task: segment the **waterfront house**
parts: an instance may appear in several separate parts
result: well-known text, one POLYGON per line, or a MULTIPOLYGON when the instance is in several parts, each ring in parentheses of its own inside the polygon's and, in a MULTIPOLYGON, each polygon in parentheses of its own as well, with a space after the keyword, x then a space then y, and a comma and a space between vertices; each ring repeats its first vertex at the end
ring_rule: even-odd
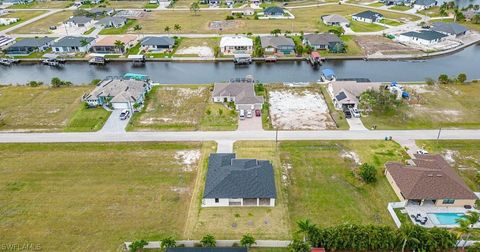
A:
POLYGON ((225 55, 244 54, 251 54, 253 49, 253 43, 252 39, 249 38, 244 36, 238 35, 234 35, 236 36, 223 36, 220 41, 220 48, 221 52, 225 55))
POLYGON ((21 20, 18 18, 0 18, 0 26, 4 26, 16 23, 17 22, 21 20))
POLYGON ((456 23, 450 22, 433 22, 430 29, 433 31, 435 31, 449 36, 456 37, 465 35, 467 33, 468 29, 465 27, 456 23))
POLYGON ((87 11, 91 14, 89 15, 91 15, 95 17, 102 16, 112 16, 114 13, 115 12, 114 9, 110 8, 93 8, 87 11))
POLYGON ((237 159, 235 153, 215 153, 210 154, 202 202, 202 207, 217 207, 240 206, 262 206, 271 207, 275 206, 276 194, 275 180, 272 163, 266 160, 246 159, 237 159))
POLYGON ((6 49, 6 53, 8 54, 27 55, 33 52, 41 51, 45 51, 46 50, 52 45, 55 38, 46 37, 42 37, 40 38, 25 38, 20 40, 16 42, 6 49))
POLYGON ((133 35, 118 35, 114 36, 106 36, 97 40, 94 46, 92 46, 92 51, 96 53, 105 54, 122 54, 128 49, 134 46, 137 42, 137 36, 133 35), (121 42, 124 46, 119 46, 117 45, 117 41, 121 42))
POLYGON ((5 4, 14 4, 12 5, 21 4, 28 4, 33 2, 35 0, 3 0, 2 2, 5 4))
POLYGON ((266 54, 274 54, 278 53, 283 54, 291 54, 295 52, 295 44, 292 38, 287 37, 283 36, 264 36, 260 38, 262 48, 263 48, 266 54))
POLYGON ((95 38, 91 37, 81 37, 71 36, 67 36, 62 38, 55 42, 52 46, 52 52, 57 53, 71 53, 88 52, 91 47, 94 43, 95 42, 95 38))
POLYGON ((348 25, 349 23, 349 21, 347 19, 340 15, 336 14, 333 14, 329 15, 325 15, 321 17, 323 23, 329 26, 334 26, 332 25, 341 26, 348 25))
POLYGON ((15 39, 14 38, 2 35, 0 35, 0 49, 3 49, 8 46, 14 43, 15 43, 15 39))
POLYGON ((212 7, 216 7, 220 6, 221 2, 221 0, 208 0, 209 6, 212 7))
POLYGON ((423 45, 427 45, 427 46, 436 44, 444 40, 447 36, 447 35, 435 31, 429 30, 422 30, 418 31, 414 31, 403 33, 398 36, 398 41, 400 42, 415 43, 423 45))
POLYGON ((263 104, 264 100, 262 96, 256 96, 254 89, 254 81, 249 79, 239 79, 235 80, 232 80, 226 83, 214 83, 214 89, 212 94, 213 102, 220 103, 224 103, 233 102, 237 110, 248 110, 253 111, 258 109, 262 109, 263 104))
POLYGON ((264 11, 263 10, 264 16, 275 17, 284 16, 285 12, 283 8, 276 6, 269 6, 271 7, 267 7, 264 11))
POLYGON ((352 20, 362 22, 369 23, 373 23, 381 21, 383 19, 383 15, 377 12, 371 11, 370 10, 362 12, 352 15, 352 20))
POLYGON ((320 34, 308 34, 304 35, 303 41, 302 41, 304 45, 309 46, 313 49, 316 50, 328 50, 334 52, 339 52, 340 49, 344 50, 343 42, 337 35, 330 33, 322 33, 320 34))
POLYGON ((151 84, 147 81, 131 79, 105 79, 98 84, 93 91, 83 96, 82 100, 90 106, 110 106, 114 109, 128 109, 132 110, 142 105, 146 95, 151 89, 151 84))
POLYGON ((405 165, 401 163, 391 162, 385 164, 386 169, 385 172, 387 179, 400 200, 407 204, 421 205, 425 204, 438 207, 455 207, 474 206, 477 197, 456 172, 441 155, 422 155, 416 154, 413 160, 414 165, 405 165))
POLYGON ((66 21, 64 23, 67 27, 86 28, 88 28, 87 29, 93 25, 93 19, 89 17, 83 16, 75 16, 71 17, 66 21))
POLYGON ((437 0, 416 0, 413 5, 414 8, 418 10, 423 10, 428 9, 435 6, 437 2, 435 1, 437 0))
POLYGON ((164 36, 160 37, 154 37, 148 36, 150 37, 145 37, 141 42, 141 49, 144 51, 157 52, 161 52, 167 50, 172 50, 175 45, 175 39, 168 37, 164 36))
POLYGON ((125 25, 128 21, 128 19, 124 17, 112 17, 108 16, 99 20, 95 25, 98 28, 119 28, 125 25))
POLYGON ((382 83, 376 82, 368 82, 346 81, 333 81, 328 84, 327 89, 329 93, 332 98, 335 108, 339 110, 343 110, 347 108, 358 108, 359 98, 363 92, 370 90, 378 90, 384 86, 382 83))
POLYGON ((472 9, 467 9, 469 10, 462 11, 462 14, 466 17, 464 18, 468 21, 471 21, 473 17, 480 15, 480 11, 472 9))

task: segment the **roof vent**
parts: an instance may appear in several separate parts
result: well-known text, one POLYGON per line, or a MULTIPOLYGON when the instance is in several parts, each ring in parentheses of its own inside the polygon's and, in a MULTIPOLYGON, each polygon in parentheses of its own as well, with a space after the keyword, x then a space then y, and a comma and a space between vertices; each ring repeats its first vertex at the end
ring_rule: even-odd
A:
POLYGON ((436 174, 437 177, 442 177, 442 174, 436 174))
POLYGON ((428 177, 433 177, 433 174, 427 174, 428 177))

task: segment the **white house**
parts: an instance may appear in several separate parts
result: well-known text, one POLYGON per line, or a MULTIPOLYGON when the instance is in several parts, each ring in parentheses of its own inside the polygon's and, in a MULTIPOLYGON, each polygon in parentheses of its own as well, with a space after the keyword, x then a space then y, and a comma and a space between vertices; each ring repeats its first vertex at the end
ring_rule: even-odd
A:
POLYGON ((256 206, 271 207, 275 207, 276 193, 275 181, 273 167, 270 161, 265 160, 247 159, 236 159, 235 153, 216 153, 210 155, 208 163, 208 168, 202 202, 202 207, 256 206))
POLYGON ((95 38, 91 37, 83 37, 67 36, 62 38, 55 42, 52 46, 52 52, 57 53, 69 53, 88 52, 91 47, 95 42, 95 38))
POLYGON ((434 0, 416 0, 414 4, 413 5, 414 9, 421 10, 428 9, 435 6, 436 5, 436 1, 434 0))
POLYGON ((221 38, 220 44, 220 48, 221 52, 225 55, 244 54, 251 54, 253 50, 253 40, 244 36, 225 36, 221 38))
POLYGON ((352 15, 352 20, 362 22, 369 23, 373 23, 381 21, 383 19, 383 15, 379 13, 368 10, 368 11, 361 12, 356 14, 352 15))
POLYGON ((9 25, 17 22, 21 19, 17 18, 0 18, 0 25, 9 25))
POLYGON ((413 31, 400 34, 397 38, 398 42, 414 43, 423 45, 427 45, 427 46, 436 44, 444 40, 444 39, 449 36, 435 31, 429 30, 422 30, 420 31, 413 31))

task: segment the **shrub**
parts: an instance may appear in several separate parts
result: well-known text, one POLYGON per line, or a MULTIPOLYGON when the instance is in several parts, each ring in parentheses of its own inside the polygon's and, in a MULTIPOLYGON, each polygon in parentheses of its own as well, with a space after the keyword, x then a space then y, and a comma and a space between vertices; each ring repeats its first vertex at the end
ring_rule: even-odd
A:
POLYGON ((59 77, 54 77, 53 79, 52 77, 51 83, 52 87, 56 88, 64 86, 68 86, 72 85, 72 83, 68 81, 63 81, 58 78, 59 77))
POLYGON ((246 247, 250 247, 255 244, 256 244, 256 240, 253 236, 249 234, 245 234, 245 236, 244 234, 240 241, 241 246, 246 247))
POLYGON ((162 249, 176 247, 176 242, 174 238, 172 237, 167 237, 161 240, 161 247, 162 249))
POLYGON ((145 245, 146 246, 148 243, 144 240, 138 240, 140 241, 135 241, 133 242, 129 245, 130 251, 134 252, 138 251, 142 251, 145 245))
POLYGON ((375 167, 374 166, 367 163, 363 163, 359 168, 359 174, 362 179, 364 182, 369 184, 371 183, 375 183, 377 180, 376 174, 377 172, 375 167))
POLYGON ((465 73, 461 73, 457 76, 457 80, 458 82, 463 84, 467 79, 467 77, 465 73))
POLYGON ((27 83, 27 86, 32 87, 36 87, 41 86, 45 83, 38 81, 39 82, 35 81, 31 81, 27 83))
POLYGON ((213 235, 207 234, 200 240, 202 247, 215 247, 216 245, 216 241, 213 235))
POLYGON ((230 15, 227 15, 226 18, 226 20, 234 20, 234 17, 230 15))
POLYGON ((439 83, 444 84, 448 84, 450 81, 449 77, 447 77, 449 76, 445 74, 441 74, 438 78, 439 83))
POLYGON ((310 245, 307 243, 301 240, 296 239, 292 241, 292 242, 288 247, 289 251, 294 252, 310 252, 310 245))

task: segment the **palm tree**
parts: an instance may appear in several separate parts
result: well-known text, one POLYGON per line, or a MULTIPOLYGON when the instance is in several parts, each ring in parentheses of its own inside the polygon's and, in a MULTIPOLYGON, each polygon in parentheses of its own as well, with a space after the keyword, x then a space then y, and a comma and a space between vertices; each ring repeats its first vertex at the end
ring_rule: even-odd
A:
POLYGON ((459 234, 459 240, 457 243, 457 247, 460 246, 460 242, 463 238, 464 242, 462 246, 463 249, 465 245, 467 240, 470 235, 471 231, 470 226, 471 225, 469 220, 465 217, 463 217, 456 220, 456 221, 459 226, 456 228, 455 229, 459 234))
POLYGON ((81 47, 84 47, 88 45, 90 43, 84 38, 80 40, 80 43, 81 47))
POLYGON ((240 241, 240 245, 245 247, 249 247, 248 248, 255 244, 256 244, 256 240, 252 235, 248 234, 245 235, 244 234, 240 241))
POLYGON ((172 237, 167 237, 161 240, 161 247, 162 249, 176 247, 176 242, 174 238, 172 237))
POLYGON ((190 6, 190 11, 194 12, 194 15, 198 15, 197 14, 200 10, 200 6, 198 2, 193 2, 190 6))
POLYGON ((174 30, 175 32, 179 32, 182 28, 179 24, 175 24, 174 26, 174 30))
POLYGON ((412 224, 407 222, 407 223, 401 225, 399 232, 400 237, 403 242, 402 245, 402 250, 400 251, 404 252, 407 244, 409 242, 419 243, 419 241, 416 237, 415 239, 415 226, 412 224))
POLYGON ((123 55, 123 53, 125 47, 125 43, 121 41, 117 40, 114 43, 115 48, 118 48, 123 55))
POLYGON ((317 227, 316 226, 316 225, 312 223, 311 223, 309 219, 304 219, 306 220, 301 220, 297 221, 297 223, 299 230, 298 229, 297 233, 302 233, 303 235, 303 241, 305 242, 310 231, 317 227))
POLYGON ((165 33, 166 31, 168 35, 171 28, 168 26, 167 25, 164 29, 165 33))
POLYGON ((204 247, 215 247, 216 245, 216 241, 214 237, 215 236, 213 236, 209 234, 205 235, 200 241, 200 242, 203 248, 204 247))
POLYGON ((142 30, 143 27, 138 24, 136 24, 133 28, 133 30, 138 32, 142 30))

